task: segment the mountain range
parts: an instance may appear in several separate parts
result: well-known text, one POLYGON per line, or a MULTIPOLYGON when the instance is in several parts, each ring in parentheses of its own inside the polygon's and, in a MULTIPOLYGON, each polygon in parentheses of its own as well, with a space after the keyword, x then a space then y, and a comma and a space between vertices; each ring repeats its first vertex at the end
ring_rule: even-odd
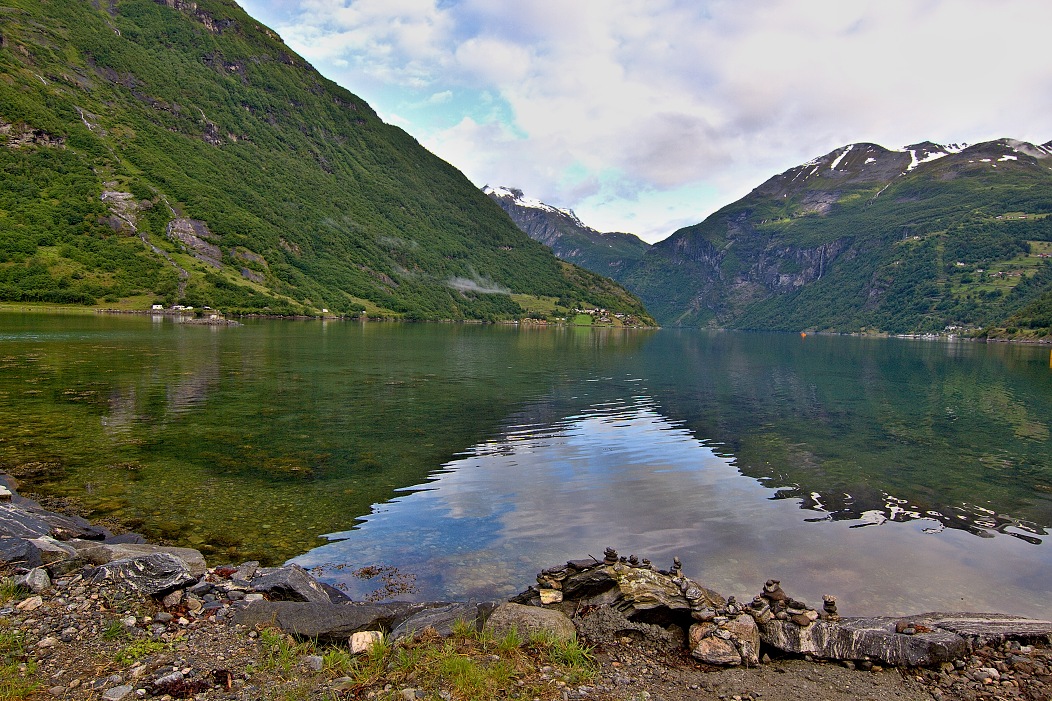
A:
POLYGON ((518 230, 503 212, 453 167, 431 154, 401 129, 384 123, 362 99, 325 78, 231 0, 109 0, 105 2, 9 0, 0 11, 0 300, 147 308, 154 304, 216 307, 226 311, 283 314, 367 314, 414 319, 501 319, 568 314, 576 307, 609 308, 635 323, 652 323, 639 301, 610 280, 562 261, 518 230))
MULTIPOLYGON (((954 331, 1000 335, 1047 335, 1052 324, 1052 194, 1052 143, 1037 145, 1009 138, 971 145, 942 145, 926 142, 895 150, 869 143, 849 144, 770 178, 739 201, 645 249, 635 261, 624 255, 611 266, 579 245, 574 255, 581 264, 612 276, 638 295, 661 324, 752 329, 911 333, 954 331)), ((541 239, 524 221, 527 197, 507 188, 498 200, 526 232, 541 239)), ((560 210, 551 207, 543 219, 558 219, 560 210)), ((593 248, 603 248, 602 238, 590 237, 593 248)))

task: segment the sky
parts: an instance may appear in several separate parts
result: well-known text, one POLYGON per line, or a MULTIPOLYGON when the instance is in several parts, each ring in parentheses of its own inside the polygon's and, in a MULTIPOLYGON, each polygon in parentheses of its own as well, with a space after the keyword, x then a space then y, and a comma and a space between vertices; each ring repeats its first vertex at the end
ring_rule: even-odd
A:
POLYGON ((478 185, 515 187, 553 206, 573 209, 586 224, 601 231, 627 231, 653 243, 735 201, 773 175, 850 143, 874 142, 892 149, 928 140, 938 143, 975 143, 1005 136, 1041 144, 1052 140, 1052 62, 1045 47, 1052 24, 1052 2, 1040 0, 516 0, 238 0, 247 12, 276 30, 288 45, 325 75, 367 101, 385 121, 402 128, 478 185))

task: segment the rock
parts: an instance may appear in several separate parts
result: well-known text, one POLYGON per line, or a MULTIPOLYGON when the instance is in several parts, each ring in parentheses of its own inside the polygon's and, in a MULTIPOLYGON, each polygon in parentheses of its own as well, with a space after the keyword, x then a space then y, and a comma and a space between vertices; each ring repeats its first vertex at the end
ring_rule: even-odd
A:
POLYGON ((969 644, 965 639, 949 631, 939 630, 910 636, 895 634, 895 624, 900 619, 885 617, 843 618, 839 621, 817 620, 804 627, 788 621, 772 620, 759 626, 760 637, 763 643, 784 651, 800 654, 809 653, 817 657, 840 660, 878 659, 888 664, 907 666, 927 666, 954 659, 969 653, 969 644))
POLYGON ((168 552, 157 552, 152 554, 112 561, 97 567, 92 576, 94 582, 109 581, 123 584, 135 590, 148 595, 159 595, 195 582, 196 578, 192 576, 184 562, 168 552))
POLYGON ((145 537, 137 533, 129 532, 105 538, 103 542, 108 545, 127 544, 147 544, 145 537))
POLYGON ((51 528, 47 521, 13 503, 0 503, 0 534, 11 537, 24 539, 37 538, 51 534, 51 528))
POLYGON ((563 592, 559 590, 543 588, 539 590, 541 604, 546 605, 563 602, 563 592))
POLYGON ((237 568, 235 573, 230 577, 234 581, 247 583, 255 576, 260 564, 258 561, 248 561, 243 563, 237 568))
POLYGON ((43 603, 42 597, 38 595, 29 597, 17 604, 15 608, 19 611, 26 612, 33 611, 41 607, 43 603))
POLYGON ((252 602, 237 610, 234 616, 234 623, 253 628, 259 625, 273 625, 286 632, 301 638, 317 639, 324 642, 345 643, 354 632, 370 630, 391 630, 412 615, 428 608, 446 605, 437 603, 426 604, 397 602, 374 604, 348 603, 338 604, 262 600, 252 602))
POLYGON ((560 641, 569 641, 576 638, 576 630, 571 620, 564 614, 555 610, 512 603, 503 603, 495 609, 484 626, 499 637, 513 630, 526 637, 539 632, 548 632, 560 641))
POLYGON ((266 593, 273 600, 297 601, 324 604, 333 603, 332 598, 327 590, 302 568, 296 565, 290 565, 278 568, 261 568, 251 580, 251 586, 255 591, 266 593))
POLYGON ((59 514, 47 511, 31 500, 19 498, 9 502, 0 502, 0 534, 25 538, 35 538, 50 536, 63 541, 75 539, 100 540, 111 535, 106 529, 94 526, 81 517, 59 514))
POLYGON ((200 551, 190 548, 129 543, 108 544, 104 543, 91 543, 89 544, 76 544, 80 555, 94 565, 103 565, 115 561, 162 553, 168 554, 183 562, 187 570, 195 580, 205 574, 207 570, 206 562, 200 551))
POLYGON ((726 623, 721 625, 721 629, 728 631, 744 663, 748 665, 755 665, 759 663, 758 656, 761 642, 759 629, 754 619, 749 614, 741 614, 726 623))
POLYGON ((33 544, 40 552, 41 560, 44 565, 50 565, 54 563, 77 558, 78 553, 75 547, 66 542, 59 541, 49 536, 43 536, 30 540, 33 544))
POLYGON ((383 641, 383 633, 379 631, 361 631, 351 634, 349 641, 349 647, 351 654, 360 654, 368 652, 373 646, 383 641))
POLYGON ((183 599, 184 591, 183 589, 176 589, 165 596, 162 601, 163 608, 173 608, 179 605, 183 599))
POLYGON ((736 666, 742 664, 742 658, 732 642, 713 636, 701 639, 691 651, 691 655, 695 658, 708 664, 723 666, 736 666))
POLYGON ((128 685, 123 685, 109 689, 102 693, 102 698, 106 701, 120 701, 133 693, 134 690, 132 686, 128 685))
POLYGON ((620 563, 611 567, 612 573, 624 601, 637 611, 663 607, 674 610, 679 609, 691 609, 691 604, 670 577, 653 570, 631 567, 620 563))
POLYGON ((26 587, 35 594, 40 594, 51 586, 51 580, 45 569, 40 568, 34 568, 24 575, 16 578, 16 584, 26 587))
POLYGON ((324 660, 322 656, 316 655, 309 655, 302 658, 301 661, 304 667, 313 671, 321 671, 324 664, 324 660))
POLYGON ((472 604, 466 603, 453 603, 433 607, 418 612, 408 617, 390 632, 391 640, 397 640, 428 628, 432 628, 440 635, 444 637, 451 635, 453 631, 453 626, 459 621, 467 622, 476 631, 481 631, 486 620, 497 605, 493 603, 472 604))
POLYGON ((1000 643, 1013 638, 1038 638, 1052 635, 1052 621, 1026 618, 1002 614, 986 613, 927 613, 909 617, 909 620, 917 625, 951 632, 968 639, 978 645, 1000 643))
POLYGON ((14 536, 1 536, 0 541, 0 561, 12 566, 30 569, 41 566, 43 562, 40 551, 29 538, 14 536))

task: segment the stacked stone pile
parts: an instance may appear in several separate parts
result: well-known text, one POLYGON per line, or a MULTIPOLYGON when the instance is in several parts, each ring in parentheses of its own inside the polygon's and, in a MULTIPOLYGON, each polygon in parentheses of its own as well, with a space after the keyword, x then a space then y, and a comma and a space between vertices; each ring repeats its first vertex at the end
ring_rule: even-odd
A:
POLYGON ((992 640, 1047 638, 1052 632, 1052 623, 997 614, 926 613, 904 618, 882 617, 841 617, 834 595, 824 595, 821 612, 785 593, 779 580, 769 579, 749 604, 739 604, 734 596, 726 598, 683 575, 681 563, 677 557, 669 570, 656 569, 647 559, 620 556, 608 547, 602 559, 574 560, 538 573, 537 584, 512 599, 520 603, 555 608, 584 620, 597 606, 608 606, 622 614, 627 622, 661 624, 687 631, 686 642, 694 658, 716 666, 756 665, 761 655, 761 645, 775 650, 827 659, 896 666, 929 666, 966 658, 976 646, 992 640))

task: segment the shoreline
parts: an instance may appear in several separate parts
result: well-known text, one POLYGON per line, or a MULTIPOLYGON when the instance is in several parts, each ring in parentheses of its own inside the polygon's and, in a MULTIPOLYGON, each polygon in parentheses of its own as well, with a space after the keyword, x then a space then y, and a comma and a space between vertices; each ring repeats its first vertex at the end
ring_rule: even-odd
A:
POLYGON ((40 564, 21 568, 29 592, 0 604, 0 618, 19 637, 21 662, 0 671, 0 685, 20 678, 57 698, 128 700, 145 697, 210 699, 477 698, 595 699, 761 699, 779 701, 808 697, 836 699, 913 699, 1047 698, 1052 689, 1052 623, 992 615, 977 629, 958 621, 967 614, 929 614, 897 621, 864 624, 883 642, 835 660, 805 649, 794 651, 773 647, 766 637, 750 644, 740 623, 755 621, 816 640, 843 626, 859 632, 859 619, 839 619, 834 600, 819 613, 784 595, 772 579, 751 604, 738 604, 679 575, 677 561, 670 572, 608 550, 602 560, 582 560, 542 571, 535 584, 507 603, 368 604, 350 601, 294 566, 263 568, 254 563, 208 567, 197 550, 149 545, 133 535, 115 536, 85 520, 46 511, 19 495, 13 479, 0 472, 0 526, 7 529, 3 544, 22 539, 39 546, 40 564), (400 669, 394 662, 410 650, 455 649, 478 665, 519 664, 516 684, 484 695, 461 695, 448 679, 421 681, 424 669, 400 669), (526 642, 500 649, 495 612, 523 610, 518 626, 538 625, 550 636, 568 622, 568 640, 576 636, 588 645, 582 667, 553 665, 547 656, 553 648, 526 642), (346 645, 355 631, 385 630, 386 667, 368 680, 356 676, 365 657, 353 657, 346 645), (36 539, 11 535, 12 517, 20 512, 30 517, 21 526, 36 529, 36 539), (260 664, 283 650, 294 650, 286 664, 260 664), (965 636, 948 638, 940 622, 948 618, 965 636), (267 690, 286 686, 297 689, 292 696, 270 696, 267 690), (755 658, 729 662, 727 650, 755 658))

